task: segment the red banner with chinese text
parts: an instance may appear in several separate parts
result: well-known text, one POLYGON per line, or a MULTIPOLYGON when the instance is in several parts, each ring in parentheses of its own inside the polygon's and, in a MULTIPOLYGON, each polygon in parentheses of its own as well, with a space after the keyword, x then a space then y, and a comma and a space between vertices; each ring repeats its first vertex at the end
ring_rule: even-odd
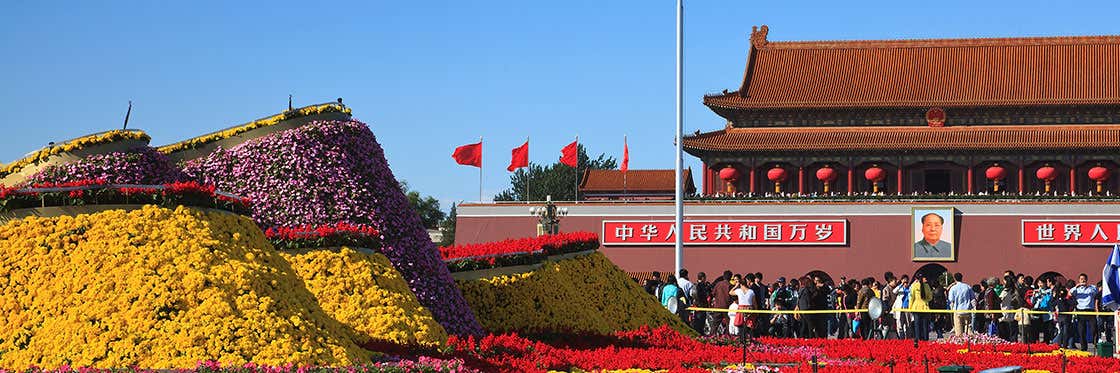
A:
POLYGON ((1120 241, 1120 220, 1031 220, 1023 219, 1022 224, 1022 245, 1073 245, 1110 246, 1120 241))
MULTIPOLYGON (((684 245, 801 245, 805 246, 826 245, 848 245, 848 231, 847 220, 733 220, 731 221, 685 221, 682 231, 684 245)), ((603 221, 601 238, 604 245, 673 245, 676 239, 674 231, 675 225, 673 221, 603 221)))

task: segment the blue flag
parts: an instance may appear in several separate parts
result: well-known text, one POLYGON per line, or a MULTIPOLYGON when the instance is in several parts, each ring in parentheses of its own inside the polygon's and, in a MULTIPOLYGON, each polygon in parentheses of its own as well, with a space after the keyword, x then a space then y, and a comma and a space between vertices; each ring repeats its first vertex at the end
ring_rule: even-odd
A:
POLYGON ((1120 244, 1116 244, 1103 269, 1102 276, 1102 302, 1104 306, 1114 311, 1120 308, 1120 244))

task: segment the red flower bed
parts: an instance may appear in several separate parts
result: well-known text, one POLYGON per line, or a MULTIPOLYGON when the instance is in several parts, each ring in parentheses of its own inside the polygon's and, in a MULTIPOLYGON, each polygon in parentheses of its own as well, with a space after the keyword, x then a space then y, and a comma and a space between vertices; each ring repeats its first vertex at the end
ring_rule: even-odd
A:
MULTIPOLYGON (((480 338, 449 338, 449 348, 455 357, 464 359, 470 367, 490 372, 531 372, 616 369, 630 368, 679 372, 707 372, 741 361, 742 353, 738 346, 707 344, 682 335, 667 327, 652 329, 647 327, 636 331, 615 333, 608 337, 571 336, 550 342, 529 340, 515 335, 492 335, 480 338)), ((1028 346, 1020 344, 967 346, 954 344, 921 342, 916 348, 910 340, 818 340, 759 338, 757 343, 748 347, 746 362, 756 364, 789 364, 775 369, 785 372, 811 371, 810 362, 814 356, 821 364, 819 372, 889 372, 917 372, 949 365, 969 365, 976 371, 996 367, 1015 365, 1028 369, 1049 370, 1056 373, 1062 370, 1062 357, 1058 355, 1034 356, 1027 354, 1028 346)), ((1095 357, 1067 357, 1066 372, 1114 372, 1120 369, 1120 360, 1095 357)), ((1059 352, 1054 345, 1035 344, 1028 347, 1031 353, 1059 352)))
POLYGON ((167 207, 174 207, 180 205, 221 209, 243 214, 247 213, 251 203, 249 199, 217 191, 213 185, 206 185, 195 182, 178 182, 159 185, 134 185, 112 184, 102 179, 95 179, 56 183, 44 183, 34 184, 26 188, 11 188, 0 185, 0 211, 8 211, 25 208, 63 206, 120 204, 151 204, 167 207))
POLYGON ((296 227, 274 227, 264 230, 265 235, 277 249, 292 249, 326 247, 336 247, 345 246, 377 249, 381 248, 380 232, 375 228, 368 225, 340 222, 333 225, 312 226, 308 225, 296 227))
POLYGON ((448 265, 451 272, 481 269, 513 265, 520 265, 538 263, 547 256, 591 250, 595 250, 600 246, 597 234, 589 232, 573 232, 518 239, 514 239, 478 244, 457 245, 439 248, 441 256, 448 265))

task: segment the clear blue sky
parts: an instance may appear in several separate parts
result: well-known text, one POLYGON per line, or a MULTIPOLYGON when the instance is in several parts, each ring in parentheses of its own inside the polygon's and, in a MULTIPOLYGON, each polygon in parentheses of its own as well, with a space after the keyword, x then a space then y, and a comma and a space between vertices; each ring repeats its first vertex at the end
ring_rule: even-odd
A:
MULTIPOLYGON (((49 142, 119 127, 129 99, 135 103, 130 127, 145 129, 158 146, 285 110, 289 92, 298 106, 344 98, 357 118, 369 124, 384 147, 394 174, 417 190, 447 203, 478 198, 478 170, 453 163, 452 148, 484 138, 484 192, 487 198, 508 187, 509 151, 531 136, 531 162, 550 163, 557 159, 560 148, 578 134, 593 156, 603 152, 620 158, 624 133, 630 138, 631 168, 673 168, 675 2, 671 0, 597 1, 447 1, 281 2, 155 1, 69 2, 16 0, 5 2, 0 18, 0 108, 4 132, 0 139, 0 161, 7 163, 49 142)), ((700 103, 704 93, 736 88, 742 79, 751 25, 769 24, 771 40, 888 39, 1120 34, 1120 6, 1114 1, 970 1, 924 2, 691 1, 686 3, 685 131, 721 129, 723 121, 700 103)), ((686 164, 698 169, 699 161, 686 155, 686 164)))

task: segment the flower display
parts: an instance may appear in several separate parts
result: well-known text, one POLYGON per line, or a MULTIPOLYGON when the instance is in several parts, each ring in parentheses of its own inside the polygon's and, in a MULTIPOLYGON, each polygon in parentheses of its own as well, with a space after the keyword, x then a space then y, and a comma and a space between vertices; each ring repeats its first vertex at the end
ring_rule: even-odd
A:
POLYGON ((95 179, 102 180, 115 184, 161 184, 182 181, 186 178, 180 169, 171 163, 167 156, 150 147, 143 147, 124 152, 117 152, 102 154, 95 154, 76 161, 58 165, 50 165, 37 172, 28 178, 24 185, 51 183, 61 183, 95 179))
POLYGON ((351 224, 342 222, 331 225, 269 228, 264 231, 266 237, 272 242, 273 246, 279 249, 294 249, 351 246, 380 250, 380 234, 376 228, 367 225, 351 224))
POLYGON ((527 238, 513 239, 487 243, 457 245, 439 248, 440 254, 452 272, 482 269, 514 265, 534 264, 543 261, 547 256, 564 254, 590 250, 595 250, 599 248, 599 240, 597 234, 590 232, 573 232, 527 238))
POLYGON ((251 202, 248 198, 233 196, 218 192, 213 185, 206 185, 195 182, 177 182, 160 185, 136 186, 110 184, 103 179, 52 183, 31 184, 29 188, 8 188, 0 185, 0 211, 9 211, 19 209, 41 207, 89 205, 150 204, 171 208, 178 206, 189 206, 219 209, 241 214, 248 214, 251 202))
MULTIPOLYGON (((355 366, 340 366, 336 367, 316 366, 299 366, 294 364, 270 365, 252 363, 224 365, 216 361, 207 361, 199 362, 196 367, 189 369, 185 368, 176 370, 177 373, 304 373, 313 371, 319 373, 475 373, 479 371, 465 367, 462 359, 442 359, 422 356, 415 359, 388 358, 374 363, 355 366)), ((21 373, 154 373, 153 370, 135 367, 120 367, 108 369, 103 369, 84 367, 73 367, 65 365, 54 369, 32 368, 19 372, 21 373)), ((0 373, 10 373, 6 370, 0 369, 0 373)))
POLYGON ((216 141, 222 140, 255 129, 274 125, 286 120, 295 119, 318 114, 336 112, 351 114, 351 109, 335 103, 326 103, 328 104, 315 105, 293 110, 286 111, 282 113, 212 133, 175 143, 159 147, 159 151, 166 154, 188 149, 192 149, 216 141))
POLYGON ((32 217, 11 221, 0 227, 0 301, 0 367, 22 369, 32 366, 57 367, 66 365, 102 368, 136 366, 151 368, 193 367, 199 361, 212 360, 227 364, 353 365, 369 361, 373 353, 358 346, 350 329, 324 312, 290 264, 269 243, 250 219, 237 215, 180 207, 173 209, 148 206, 132 211, 114 210, 92 214, 48 218, 32 217))
POLYGON ((432 317, 431 313, 420 305, 402 277, 382 254, 360 252, 344 247, 339 250, 313 250, 302 253, 281 253, 327 314, 358 332, 355 342, 365 346, 415 346, 432 348, 440 346, 447 338, 446 332, 432 317))
MULTIPOLYGON (((1013 344, 1007 352, 958 351, 957 347, 941 343, 921 342, 916 348, 910 340, 808 339, 758 338, 746 347, 746 364, 742 364, 743 351, 739 345, 711 345, 681 334, 666 325, 655 328, 645 327, 630 331, 613 333, 607 336, 569 335, 544 341, 527 339, 516 334, 489 335, 481 338, 450 337, 448 344, 452 355, 464 360, 468 366, 489 372, 617 371, 652 372, 810 372, 814 357, 818 363, 817 371, 824 373, 889 372, 922 372, 928 366, 931 372, 944 365, 968 365, 977 370, 1018 364, 1031 372, 1114 372, 1120 369, 1120 360, 1067 354, 1064 371, 1060 354, 1034 355, 1024 352, 1011 352, 1026 349, 1027 345, 1013 344)), ((1051 345, 1050 351, 1061 351, 1051 345)))
POLYGON ((546 263, 540 268, 531 272, 473 280, 457 281, 471 307, 486 330, 493 333, 514 332, 528 334, 573 334, 608 335, 616 331, 636 329, 649 325, 667 325, 686 333, 693 333, 679 318, 671 314, 601 253, 593 253, 585 256, 546 263))
POLYGON ((0 170, 0 176, 10 174, 19 170, 28 165, 45 160, 51 156, 62 153, 76 151, 94 145, 108 143, 123 140, 134 140, 139 139, 146 140, 150 140, 150 136, 143 132, 138 130, 112 130, 96 134, 86 136, 71 140, 61 144, 41 149, 31 154, 26 157, 3 166, 0 170))
POLYGON ((451 279, 447 268, 389 168, 382 149, 367 125, 354 121, 317 122, 250 140, 230 149, 220 149, 205 157, 187 162, 183 171, 195 179, 252 199, 254 219, 263 227, 321 226, 345 222, 349 224, 367 225, 377 229, 381 236, 381 250, 402 274, 421 303, 429 309, 449 334, 480 334, 482 329, 451 279))

